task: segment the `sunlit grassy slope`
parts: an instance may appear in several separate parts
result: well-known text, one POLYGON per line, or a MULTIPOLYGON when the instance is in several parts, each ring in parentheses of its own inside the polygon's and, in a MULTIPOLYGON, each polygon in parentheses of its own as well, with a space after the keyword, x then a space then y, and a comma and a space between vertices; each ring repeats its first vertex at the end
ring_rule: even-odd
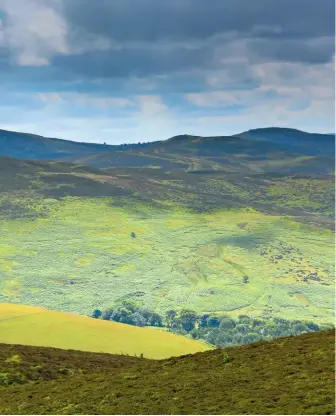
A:
POLYGON ((225 312, 235 315, 243 313, 257 316, 270 314, 291 319, 308 319, 318 322, 333 322, 334 235, 331 230, 300 224, 280 216, 264 214, 250 209, 230 210, 199 214, 176 208, 172 202, 166 202, 171 209, 162 210, 138 203, 121 206, 107 198, 68 198, 62 200, 44 199, 42 207, 31 202, 30 209, 43 210, 47 216, 33 220, 23 219, 0 219, 0 301, 42 306, 62 311, 90 314, 94 308, 104 309, 120 298, 132 299, 151 309, 162 313, 169 309, 188 308, 200 312, 225 312))
POLYGON ((41 308, 10 304, 0 304, 0 343, 31 345, 80 350, 85 351, 135 355, 143 354, 146 358, 166 358, 172 356, 176 356, 208 350, 208 345, 181 336, 149 328, 143 328, 112 322, 98 320, 86 317, 48 310, 41 308))

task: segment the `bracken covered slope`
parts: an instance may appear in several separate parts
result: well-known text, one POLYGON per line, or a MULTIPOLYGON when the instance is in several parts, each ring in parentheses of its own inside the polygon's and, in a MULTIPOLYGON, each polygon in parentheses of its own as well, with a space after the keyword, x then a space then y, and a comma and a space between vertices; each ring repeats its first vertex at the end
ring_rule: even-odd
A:
POLYGON ((220 171, 204 172, 164 171, 160 169, 120 168, 101 169, 63 162, 29 161, 0 156, 0 302, 33 305, 67 312, 90 314, 95 308, 106 309, 122 298, 139 301, 142 306, 161 314, 168 310, 183 307, 202 313, 220 313, 261 315, 265 313, 289 319, 313 320, 318 323, 329 323, 333 320, 334 296, 334 179, 332 175, 285 175, 230 173, 220 171), (249 283, 243 282, 246 275, 249 283))
POLYGON ((132 357, 59 350, 55 349, 0 344, 0 414, 334 414, 334 331, 324 331, 293 337, 283 338, 270 342, 260 342, 240 347, 212 351, 157 361, 132 357))

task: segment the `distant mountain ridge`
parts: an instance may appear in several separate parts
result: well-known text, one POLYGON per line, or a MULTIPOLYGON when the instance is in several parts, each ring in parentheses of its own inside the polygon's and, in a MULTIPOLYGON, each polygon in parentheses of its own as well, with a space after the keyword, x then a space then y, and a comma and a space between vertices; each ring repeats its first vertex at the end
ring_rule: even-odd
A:
MULTIPOLYGON (((250 130, 233 136, 214 136, 178 135, 165 140, 146 143, 137 143, 118 145, 78 142, 4 130, 0 130, 0 155, 17 158, 34 160, 65 161, 89 165, 100 168, 117 167, 153 167, 165 169, 195 170, 199 169, 216 170, 229 166, 237 170, 264 171, 259 165, 268 162, 301 158, 315 158, 311 163, 323 167, 323 171, 331 172, 335 150, 334 135, 309 133, 298 130, 273 127, 250 130), (323 166, 327 157, 326 167, 323 166)), ((266 167, 267 172, 272 167, 266 167)))

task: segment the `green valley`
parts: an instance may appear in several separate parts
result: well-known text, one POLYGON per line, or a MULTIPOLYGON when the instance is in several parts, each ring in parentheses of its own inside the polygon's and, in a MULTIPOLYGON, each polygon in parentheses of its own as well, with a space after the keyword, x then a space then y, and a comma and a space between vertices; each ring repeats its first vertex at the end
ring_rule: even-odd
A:
POLYGON ((1 301, 42 306, 58 310, 88 314, 96 307, 105 308, 120 298, 135 298, 144 305, 161 312, 184 305, 199 312, 229 312, 237 315, 241 313, 256 315, 268 313, 287 318, 298 317, 328 322, 333 320, 333 232, 328 229, 306 225, 278 215, 268 215, 252 209, 230 209, 208 213, 193 213, 171 203, 167 210, 140 203, 120 206, 114 198, 80 198, 68 197, 63 199, 30 200, 31 210, 44 212, 43 216, 32 220, 28 218, 1 219, 0 238, 1 301), (244 276, 248 276, 248 283, 244 283, 244 276))

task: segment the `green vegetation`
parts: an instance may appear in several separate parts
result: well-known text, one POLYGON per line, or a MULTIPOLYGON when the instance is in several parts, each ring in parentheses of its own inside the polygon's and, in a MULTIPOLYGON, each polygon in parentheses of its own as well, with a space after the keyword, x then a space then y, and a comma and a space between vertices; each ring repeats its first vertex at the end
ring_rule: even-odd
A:
POLYGON ((334 137, 326 135, 312 135, 288 129, 266 129, 247 132, 235 137, 215 137, 177 136, 165 142, 117 146, 82 144, 0 131, 0 147, 5 154, 36 159, 62 158, 73 163, 18 160, 0 156, 0 334, 0 386, 0 414, 50 413, 55 414, 194 414, 331 414, 334 410, 334 331, 325 331, 334 320, 334 137), (37 346, 82 350, 65 351, 37 346), (97 354, 104 352, 120 355, 97 354))
POLYGON ((282 338, 269 342, 259 342, 244 346, 216 350, 162 360, 152 360, 120 355, 100 354, 44 348, 0 344, 0 414, 303 414, 334 414, 334 386, 335 370, 334 331, 323 331, 292 337, 282 338), (7 361, 15 355, 20 356, 20 362, 7 361))
MULTIPOLYGON (((0 304, 0 342, 8 344, 18 344, 51 347, 106 353, 135 355, 158 359, 209 350, 211 347, 205 343, 196 341, 183 336, 148 328, 138 328, 134 326, 100 320, 95 320, 88 317, 47 310, 40 308, 21 305, 0 304)), ((6 358, 6 363, 13 365, 20 364, 21 360, 20 355, 14 353, 6 358)), ((7 376, 3 374, 2 378, 7 380, 7 376)))
MULTIPOLYGON (((66 312, 90 315, 94 308, 105 309, 121 300, 135 300, 142 306, 163 317, 168 310, 190 309, 198 314, 226 314, 235 319, 244 314, 254 318, 276 317, 288 320, 310 321, 320 324, 333 323, 334 293, 334 177, 323 170, 312 156, 275 154, 261 154, 244 161, 238 158, 242 150, 238 147, 252 144, 234 139, 183 137, 173 139, 158 149, 146 148, 146 154, 158 158, 159 169, 129 167, 137 149, 113 152, 113 158, 125 158, 129 166, 103 169, 61 162, 37 162, 0 158, 0 302, 28 304, 66 312), (226 146, 237 153, 227 161, 226 146), (274 172, 262 167, 273 164, 274 172), (169 165, 160 165, 164 158, 169 165), (275 160, 282 161, 281 169, 275 160), (291 172, 284 172, 290 164, 291 172), (302 169, 302 163, 311 170, 302 169)), ((249 150, 265 151, 258 141, 249 150)), ((98 146, 102 152, 91 157, 102 157, 106 149, 98 146)))
POLYGON ((202 314, 198 315, 195 311, 183 309, 179 311, 171 310, 167 311, 165 316, 161 316, 154 312, 137 306, 136 303, 128 301, 121 301, 115 306, 103 311, 96 309, 91 316, 94 318, 126 323, 130 325, 158 327, 165 328, 170 331, 188 336, 194 339, 201 339, 211 344, 222 347, 238 345, 242 345, 261 340, 269 340, 280 337, 298 335, 308 332, 319 331, 328 328, 325 326, 320 326, 312 322, 308 322, 297 320, 288 320, 281 318, 272 317, 264 318, 251 318, 246 315, 240 315, 238 319, 234 319, 227 315, 202 314))
MULTIPOLYGON (((108 198, 82 198, 68 197, 63 199, 32 199, 25 209, 43 212, 43 216, 32 218, 0 219, 0 301, 6 303, 18 303, 41 306, 51 309, 90 315, 95 307, 105 309, 120 299, 136 299, 142 306, 162 315, 169 309, 177 310, 182 307, 201 313, 228 313, 233 317, 243 314, 254 316, 270 315, 290 319, 311 320, 318 323, 332 322, 334 301, 334 235, 331 230, 298 223, 278 215, 268 215, 252 209, 229 209, 201 214, 186 210, 174 203, 162 208, 144 203, 108 198)), ((13 204, 17 201, 12 197, 13 204)))

